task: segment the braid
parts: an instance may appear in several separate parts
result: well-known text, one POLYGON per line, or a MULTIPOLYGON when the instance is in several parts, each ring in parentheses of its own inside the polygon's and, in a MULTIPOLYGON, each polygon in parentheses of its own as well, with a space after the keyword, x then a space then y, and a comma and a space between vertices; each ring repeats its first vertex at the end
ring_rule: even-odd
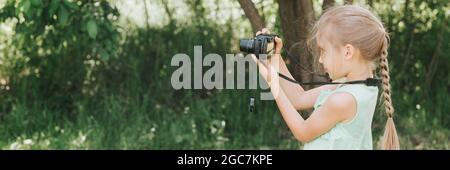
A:
POLYGON ((385 105, 386 113, 388 117, 388 118, 392 118, 393 116, 394 109, 392 105, 391 96, 391 90, 390 81, 389 68, 387 57, 388 53, 386 49, 383 49, 380 60, 380 64, 381 70, 380 69, 381 75, 382 83, 384 104, 385 105))
POLYGON ((382 141, 381 148, 383 149, 396 150, 400 149, 399 142, 393 118, 394 109, 392 104, 391 95, 390 79, 389 72, 389 68, 387 56, 388 56, 388 51, 387 51, 389 44, 389 40, 390 40, 388 35, 387 32, 381 49, 380 64, 380 68, 382 83, 383 92, 382 94, 384 101, 385 108, 388 119, 386 125, 385 130, 382 141))

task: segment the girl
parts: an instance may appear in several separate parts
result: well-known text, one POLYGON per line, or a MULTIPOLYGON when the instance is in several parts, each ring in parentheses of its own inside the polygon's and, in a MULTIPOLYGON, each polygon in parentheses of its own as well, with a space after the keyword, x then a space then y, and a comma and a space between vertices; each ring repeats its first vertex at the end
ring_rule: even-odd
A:
MULTIPOLYGON (((260 73, 268 83, 270 87, 283 118, 296 139, 304 143, 304 149, 373 149, 371 126, 378 95, 378 88, 362 84, 342 85, 328 85, 305 91, 301 86, 282 79, 272 82, 273 78, 278 76, 277 71, 293 79, 281 57, 282 42, 281 38, 276 38, 276 44, 275 53, 270 60, 259 60, 253 55, 253 60, 258 63, 260 73), (298 114, 297 110, 301 110, 315 108, 309 119, 305 120, 298 114)), ((382 96, 388 118, 381 146, 382 149, 399 149, 399 144, 393 120, 394 109, 391 102, 389 77, 388 54, 389 36, 379 19, 368 10, 358 6, 341 6, 329 9, 321 16, 314 27, 311 40, 316 43, 320 52, 319 61, 332 80, 342 80, 351 81, 372 78, 378 64, 380 68, 383 92, 382 96)), ((271 34, 266 28, 257 34, 271 34)))

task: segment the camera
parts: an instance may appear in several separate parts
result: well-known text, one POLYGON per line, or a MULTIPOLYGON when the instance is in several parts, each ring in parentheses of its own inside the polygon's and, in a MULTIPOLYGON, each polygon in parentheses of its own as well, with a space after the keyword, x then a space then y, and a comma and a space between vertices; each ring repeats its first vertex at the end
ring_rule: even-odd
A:
POLYGON ((255 54, 257 58, 259 58, 259 54, 268 54, 272 52, 274 50, 275 46, 275 37, 278 35, 265 34, 261 34, 251 39, 240 39, 240 51, 243 52, 250 54, 255 54))

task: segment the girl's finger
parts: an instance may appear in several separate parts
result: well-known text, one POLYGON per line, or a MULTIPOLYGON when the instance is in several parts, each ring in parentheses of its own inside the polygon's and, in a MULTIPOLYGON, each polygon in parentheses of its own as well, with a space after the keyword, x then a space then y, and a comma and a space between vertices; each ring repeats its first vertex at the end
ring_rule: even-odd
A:
POLYGON ((270 34, 270 32, 267 28, 263 28, 262 31, 263 34, 270 34))
POLYGON ((277 37, 275 37, 275 42, 277 43, 281 43, 282 42, 281 38, 277 37))
POLYGON ((257 36, 262 33, 261 31, 257 31, 256 33, 256 37, 257 36))
POLYGON ((261 32, 265 34, 267 32, 267 28, 263 28, 261 31, 263 31, 261 32))

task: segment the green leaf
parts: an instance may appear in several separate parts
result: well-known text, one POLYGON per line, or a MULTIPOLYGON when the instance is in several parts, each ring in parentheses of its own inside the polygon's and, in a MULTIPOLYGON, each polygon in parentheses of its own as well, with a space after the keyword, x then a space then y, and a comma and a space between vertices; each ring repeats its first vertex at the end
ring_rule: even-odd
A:
POLYGON ((42 2, 41 0, 31 0, 31 4, 36 7, 37 7, 41 6, 42 2))
POLYGON ((109 60, 110 54, 109 56, 108 52, 103 49, 102 49, 99 51, 101 60, 105 61, 109 60))
POLYGON ((71 9, 78 10, 79 10, 79 8, 74 2, 70 2, 66 0, 63 0, 64 5, 67 5, 65 6, 71 9))
POLYGON ((51 5, 50 3, 49 16, 50 18, 53 17, 54 13, 55 14, 59 7, 60 0, 52 0, 51 5))
POLYGON ((59 23, 64 26, 67 25, 69 16, 69 12, 67 11, 66 7, 65 7, 61 5, 60 8, 58 16, 59 20, 59 23))
POLYGON ((21 7, 23 6, 24 1, 20 1, 17 8, 15 8, 15 16, 18 16, 19 15, 21 11, 21 7))
POLYGON ((26 0, 23 5, 22 8, 23 6, 23 11, 26 13, 28 13, 29 9, 30 11, 31 1, 27 0, 26 0))
POLYGON ((96 39, 97 34, 98 32, 97 28, 97 24, 96 24, 95 20, 92 19, 88 21, 86 27, 87 30, 89 35, 92 39, 96 39))

